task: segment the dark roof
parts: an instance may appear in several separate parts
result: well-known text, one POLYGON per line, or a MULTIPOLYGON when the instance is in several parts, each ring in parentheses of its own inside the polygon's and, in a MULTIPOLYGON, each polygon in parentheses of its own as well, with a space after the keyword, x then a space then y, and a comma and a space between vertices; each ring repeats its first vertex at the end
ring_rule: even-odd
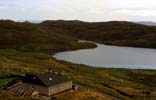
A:
POLYGON ((64 76, 56 72, 49 72, 47 73, 34 75, 40 80, 37 81, 40 81, 44 86, 48 87, 56 85, 62 83, 66 82, 71 81, 71 80, 64 76))
POLYGON ((50 87, 48 86, 53 86, 58 84, 70 81, 68 78, 62 75, 57 73, 58 72, 49 72, 51 73, 40 74, 36 75, 41 81, 45 86, 50 87))

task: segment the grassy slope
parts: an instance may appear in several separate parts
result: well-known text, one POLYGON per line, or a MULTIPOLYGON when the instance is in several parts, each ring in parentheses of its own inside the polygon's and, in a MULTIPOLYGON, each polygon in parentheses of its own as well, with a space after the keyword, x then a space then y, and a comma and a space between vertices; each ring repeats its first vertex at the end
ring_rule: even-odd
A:
MULTIPOLYGON (((0 46, 0 68, 9 71, 27 73, 38 73, 47 71, 50 68, 57 71, 61 72, 70 77, 74 80, 74 82, 92 89, 106 93, 114 96, 120 98, 128 100, 132 100, 136 99, 141 100, 145 97, 144 91, 150 91, 149 100, 155 100, 156 90, 155 92, 156 84, 155 86, 156 81, 154 76, 156 76, 156 71, 133 70, 115 69, 106 69, 92 68, 82 65, 67 63, 68 62, 57 61, 50 56, 48 52, 53 53, 65 50, 72 50, 82 48, 90 47, 94 47, 94 45, 88 44, 80 44, 76 43, 75 39, 71 37, 67 37, 63 35, 59 35, 55 33, 56 31, 47 32, 47 30, 38 26, 27 23, 17 23, 13 22, 10 25, 10 21, 6 23, 7 22, 1 22, 0 33, 3 38, 0 37, 0 39, 3 43, 0 46), (29 26, 34 28, 29 30, 29 26), (32 31, 30 30, 41 30, 39 31, 32 31), (31 39, 25 38, 27 36, 31 39), (23 39, 20 38, 24 38, 24 42, 23 44, 23 39), (40 46, 41 43, 44 46, 40 46), (19 36, 17 39, 16 35, 19 36), (64 42, 67 44, 66 46, 64 42), (46 35, 44 36, 41 35, 46 35)), ((0 98, 3 98, 3 100, 13 100, 11 99, 25 100, 25 98, 21 98, 13 97, 4 92, 5 91, 0 90, 0 98)), ((87 93, 86 91, 74 93, 75 98, 80 98, 80 100, 86 100, 86 98, 81 98, 79 94, 83 95, 87 93)), ((96 92, 89 91, 89 97, 93 97, 96 100, 94 93, 96 92)), ((66 96, 66 98, 63 97, 59 100, 70 98, 72 94, 70 94, 66 96)), ((108 100, 111 99, 108 97, 104 97, 108 100)), ((97 93, 102 99, 101 94, 97 93)))
POLYGON ((30 98, 16 97, 11 95, 7 93, 5 93, 7 92, 0 89, 0 100, 38 100, 36 99, 30 98))
POLYGON ((94 91, 91 91, 87 90, 89 91, 85 90, 81 90, 71 93, 67 93, 56 96, 56 99, 59 100, 107 100, 110 99, 108 100, 113 100, 113 99, 103 95, 99 93, 94 91))
MULTIPOLYGON (((87 47, 87 45, 84 45, 78 44, 75 38, 64 36, 66 35, 61 35, 56 33, 52 31, 47 31, 47 29, 38 25, 27 23, 18 23, 11 21, 10 20, 6 21, 1 20, 0 23, 0 48, 3 49, 15 49, 21 51, 34 52, 32 51, 43 52, 48 52, 52 53, 60 51, 67 50, 71 49, 72 50, 80 48, 84 48, 87 47)), ((89 46, 92 47, 95 45, 88 45, 89 46)))
POLYGON ((68 34, 68 35, 77 37, 81 39, 91 40, 94 41, 102 43, 110 44, 114 45, 140 47, 152 48, 156 48, 156 27, 151 26, 147 26, 139 24, 129 22, 115 21, 108 22, 104 22, 90 23, 78 21, 63 21, 59 20, 61 21, 46 21, 41 23, 41 25, 48 27, 51 30, 64 34, 68 34))
POLYGON ((138 98, 136 99, 141 100, 146 97, 145 96, 144 92, 146 91, 150 91, 151 93, 149 96, 150 100, 155 100, 156 90, 155 92, 156 84, 155 86, 156 81, 155 78, 156 74, 156 71, 140 70, 135 70, 115 69, 106 69, 92 68, 81 65, 73 64, 65 62, 57 61, 51 58, 47 55, 46 57, 42 58, 42 55, 41 57, 29 56, 29 54, 27 55, 21 55, 2 57, 0 59, 0 63, 3 68, 9 71, 19 72, 30 73, 36 73, 45 72, 50 68, 56 70, 65 74, 66 75, 71 77, 74 81, 74 82, 89 88, 94 89, 98 91, 104 92, 108 94, 112 95, 116 97, 128 100, 132 100, 138 98))

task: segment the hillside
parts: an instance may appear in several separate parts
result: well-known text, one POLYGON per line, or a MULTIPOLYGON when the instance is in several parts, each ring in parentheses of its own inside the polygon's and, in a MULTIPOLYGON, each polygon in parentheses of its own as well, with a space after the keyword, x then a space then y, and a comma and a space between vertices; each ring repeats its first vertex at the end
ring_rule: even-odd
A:
POLYGON ((125 46, 141 47, 152 48, 156 48, 156 27, 143 25, 134 23, 121 21, 101 22, 92 23, 77 21, 67 21, 59 20, 57 21, 45 21, 40 24, 44 26, 45 26, 50 30, 52 30, 61 34, 65 34, 76 37, 82 39, 86 40, 90 40, 102 43, 114 45, 125 46))
POLYGON ((149 26, 156 26, 156 23, 151 21, 141 21, 139 22, 135 22, 137 23, 149 26))
MULTIPOLYGON (((22 51, 36 51, 41 52, 39 51, 44 51, 52 53, 58 51, 60 51, 72 49, 85 48, 84 45, 78 44, 76 38, 68 37, 64 35, 58 34, 52 31, 47 31, 47 29, 36 24, 32 24, 27 22, 23 23, 19 23, 8 20, 1 20, 0 23, 0 49, 14 49, 22 51)), ((87 45, 92 47, 94 46, 92 45, 87 45)))

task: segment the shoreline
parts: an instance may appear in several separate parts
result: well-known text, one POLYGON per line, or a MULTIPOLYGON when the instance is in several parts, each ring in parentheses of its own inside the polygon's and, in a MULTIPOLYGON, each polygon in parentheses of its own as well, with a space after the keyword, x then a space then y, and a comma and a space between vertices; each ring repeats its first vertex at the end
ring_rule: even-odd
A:
POLYGON ((73 60, 73 62, 71 59, 67 59, 63 58, 63 59, 56 56, 58 56, 64 53, 64 54, 72 52, 77 52, 85 50, 92 50, 97 49, 100 45, 104 46, 102 45, 106 46, 111 47, 121 48, 136 49, 145 50, 143 51, 148 50, 156 51, 155 49, 140 48, 130 47, 124 47, 116 46, 101 44, 90 41, 80 40, 76 42, 80 43, 84 43, 89 42, 89 43, 93 43, 98 47, 94 48, 83 49, 73 50, 60 52, 54 53, 52 56, 51 54, 52 58, 53 58, 59 61, 64 61, 77 64, 81 64, 86 66, 100 68, 111 68, 116 69, 114 68, 118 69, 122 68, 120 69, 132 69, 136 70, 134 69, 139 70, 156 70, 156 65, 138 65, 140 64, 136 65, 132 65, 128 64, 130 65, 126 65, 122 64, 124 65, 120 65, 118 64, 114 65, 108 64, 110 65, 105 64, 101 65, 95 64, 91 63, 93 64, 85 64, 84 62, 80 62, 82 63, 73 60))

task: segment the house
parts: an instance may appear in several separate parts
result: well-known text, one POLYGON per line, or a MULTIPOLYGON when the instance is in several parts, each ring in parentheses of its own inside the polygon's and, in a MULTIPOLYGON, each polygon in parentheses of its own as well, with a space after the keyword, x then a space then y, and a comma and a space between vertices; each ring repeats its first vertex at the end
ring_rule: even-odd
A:
POLYGON ((48 73, 32 75, 26 75, 23 81, 8 88, 8 92, 15 95, 26 96, 30 96, 34 97, 41 96, 52 96, 56 94, 57 94, 71 90, 72 90, 72 85, 73 85, 72 81, 68 78, 62 75, 57 72, 54 72, 50 70, 48 73))

